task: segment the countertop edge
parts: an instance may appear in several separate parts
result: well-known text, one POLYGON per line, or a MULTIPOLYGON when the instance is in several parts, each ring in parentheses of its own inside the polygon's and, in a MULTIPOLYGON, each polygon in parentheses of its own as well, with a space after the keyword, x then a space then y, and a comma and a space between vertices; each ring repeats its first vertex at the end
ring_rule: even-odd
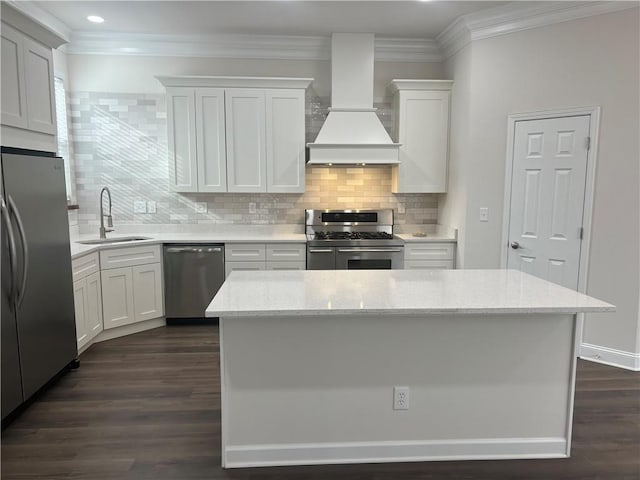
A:
POLYGON ((284 238, 276 237, 252 238, 232 237, 220 239, 191 239, 187 238, 183 239, 171 238, 150 238, 145 240, 131 241, 119 243, 88 245, 80 244, 78 240, 70 239, 71 259, 74 260, 80 258, 86 255, 104 250, 151 245, 174 244, 200 244, 255 243, 257 244, 262 243, 306 243, 306 238, 304 234, 290 234, 290 237, 280 236, 284 238), (82 249, 74 253, 73 249, 82 249))
POLYGON ((406 316, 472 314, 484 315, 533 314, 563 314, 596 313, 615 312, 616 307, 535 307, 527 308, 521 307, 515 308, 507 307, 485 308, 479 307, 477 308, 398 309, 374 309, 370 310, 358 309, 306 310, 288 310, 272 311, 268 310, 258 311, 254 310, 248 311, 225 311, 205 310, 205 317, 229 318, 234 317, 280 317, 307 316, 311 317, 320 316, 333 316, 356 315, 368 316, 399 315, 406 316))

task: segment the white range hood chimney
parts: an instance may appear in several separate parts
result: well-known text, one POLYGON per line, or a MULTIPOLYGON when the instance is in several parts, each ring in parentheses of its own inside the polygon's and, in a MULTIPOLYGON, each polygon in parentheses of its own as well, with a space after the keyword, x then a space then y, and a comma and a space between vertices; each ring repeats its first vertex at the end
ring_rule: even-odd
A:
POLYGON ((400 144, 393 142, 378 118, 373 107, 374 61, 374 34, 352 34, 334 33, 332 37, 331 60, 332 87, 329 113, 315 141, 307 144, 309 148, 309 164, 398 164, 398 149, 400 144))

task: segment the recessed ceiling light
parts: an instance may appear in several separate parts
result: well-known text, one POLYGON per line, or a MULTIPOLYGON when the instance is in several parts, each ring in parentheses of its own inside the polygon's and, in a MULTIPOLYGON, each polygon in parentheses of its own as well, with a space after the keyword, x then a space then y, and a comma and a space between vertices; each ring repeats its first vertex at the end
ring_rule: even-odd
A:
POLYGON ((89 15, 87 18, 87 20, 93 23, 102 23, 104 22, 104 18, 94 15, 89 15))

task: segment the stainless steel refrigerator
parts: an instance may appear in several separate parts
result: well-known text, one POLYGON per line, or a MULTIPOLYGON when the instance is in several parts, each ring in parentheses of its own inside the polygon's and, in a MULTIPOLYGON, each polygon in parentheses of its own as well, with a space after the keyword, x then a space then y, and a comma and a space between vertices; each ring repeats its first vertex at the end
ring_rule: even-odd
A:
POLYGON ((68 222, 63 160, 45 153, 31 152, 9 153, 3 148, 1 158, 1 291, 2 295, 1 318, 1 412, 3 421, 12 412, 76 359, 77 353, 68 222))

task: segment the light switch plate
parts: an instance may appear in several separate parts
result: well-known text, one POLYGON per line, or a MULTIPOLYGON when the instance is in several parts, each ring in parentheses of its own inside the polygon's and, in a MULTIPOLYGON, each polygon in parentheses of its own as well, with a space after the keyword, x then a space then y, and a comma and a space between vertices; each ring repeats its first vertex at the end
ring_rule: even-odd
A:
POLYGON ((146 213, 147 211, 147 205, 145 201, 134 201, 134 213, 146 213))
POLYGON ((488 208, 486 207, 481 207, 480 210, 479 220, 482 222, 487 222, 489 221, 488 212, 488 208))
POLYGON ((196 213, 207 213, 207 203, 205 202, 195 202, 195 209, 196 213))
POLYGON ((249 202, 249 213, 253 213, 252 214, 256 213, 256 203, 254 202, 249 202))
POLYGON ((154 214, 157 212, 156 206, 156 202, 154 201, 147 201, 147 213, 154 214))
POLYGON ((403 204, 398 204, 398 213, 401 214, 405 214, 405 205, 403 204))

